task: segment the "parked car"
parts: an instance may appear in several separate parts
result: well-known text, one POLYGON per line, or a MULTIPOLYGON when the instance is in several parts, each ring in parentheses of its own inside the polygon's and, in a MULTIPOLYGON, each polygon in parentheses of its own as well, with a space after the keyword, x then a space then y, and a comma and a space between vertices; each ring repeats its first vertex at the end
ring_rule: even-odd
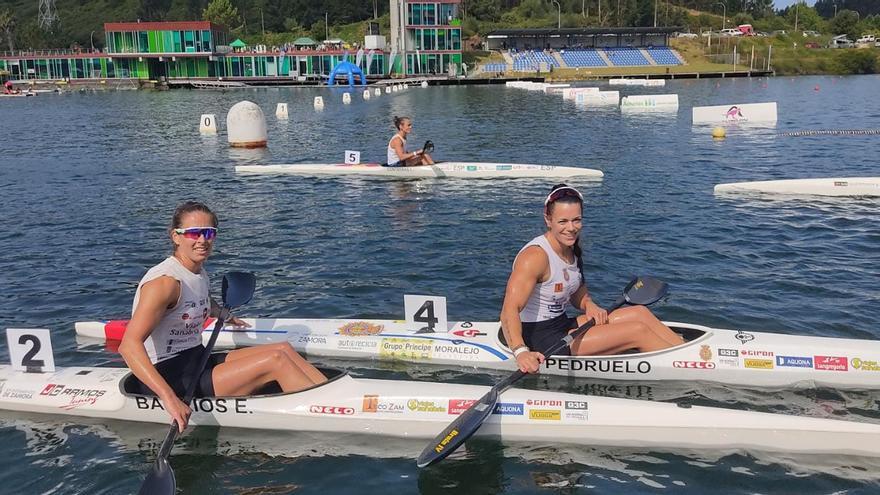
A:
POLYGON ((697 38, 698 36, 697 34, 693 33, 686 33, 678 32, 680 33, 676 33, 675 37, 680 38, 697 38))
POLYGON ((856 43, 861 44, 873 44, 877 41, 874 35, 863 35, 862 37, 856 40, 856 43))
POLYGON ((701 33, 702 38, 703 37, 716 36, 718 36, 718 33, 711 31, 705 31, 701 33))
POLYGON ((849 48, 854 46, 853 41, 846 38, 846 35, 839 35, 834 37, 833 37, 829 44, 829 48, 849 48))
POLYGON ((722 36, 742 36, 743 32, 738 29, 734 28, 732 28, 721 29, 720 34, 722 36))
POLYGON ((782 36, 787 35, 787 32, 784 30, 776 30, 772 32, 772 35, 777 36, 782 36))

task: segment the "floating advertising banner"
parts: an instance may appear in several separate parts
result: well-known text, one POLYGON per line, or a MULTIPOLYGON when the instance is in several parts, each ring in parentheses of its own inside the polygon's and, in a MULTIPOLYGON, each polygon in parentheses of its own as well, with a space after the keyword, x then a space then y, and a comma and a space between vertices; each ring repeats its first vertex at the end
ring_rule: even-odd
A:
POLYGON ((757 103, 735 104, 701 107, 694 107, 692 112, 694 125, 705 124, 746 123, 776 124, 777 118, 777 106, 776 102, 770 102, 768 103, 757 103))

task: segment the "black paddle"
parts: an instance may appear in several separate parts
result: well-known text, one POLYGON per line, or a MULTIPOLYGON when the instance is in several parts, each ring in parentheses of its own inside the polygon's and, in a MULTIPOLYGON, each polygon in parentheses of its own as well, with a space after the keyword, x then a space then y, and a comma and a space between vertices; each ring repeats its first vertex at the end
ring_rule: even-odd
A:
POLYGON ((434 150, 434 145, 432 141, 431 140, 427 140, 424 145, 422 149, 422 154, 429 154, 433 152, 434 150))
MULTIPOLYGON (((198 370, 204 370, 221 328, 228 317, 231 309, 247 303, 253 295, 255 289, 256 279, 252 273, 242 272, 230 272, 224 276, 222 283, 222 292, 223 306, 217 320, 208 343, 201 356, 198 370)), ((176 491, 176 479, 168 460, 175 439, 178 433, 178 424, 175 419, 171 424, 169 431, 159 449, 157 458, 150 472, 138 491, 139 495, 174 495, 176 491)), ((194 380, 187 389, 183 402, 188 404, 192 401, 198 380, 194 380)))
MULTIPOLYGON (((495 408, 499 395, 517 381, 527 374, 518 369, 513 374, 497 383, 483 397, 473 404, 440 433, 422 452, 417 460, 418 467, 423 468, 442 460, 453 452, 475 433, 495 408)), ((640 305, 649 305, 664 297, 668 290, 668 285, 664 282, 648 276, 634 278, 625 288, 621 297, 608 309, 609 313, 625 304, 640 305)), ((548 357, 569 345, 594 325, 594 320, 590 319, 576 330, 568 334, 557 344, 543 354, 548 357)))

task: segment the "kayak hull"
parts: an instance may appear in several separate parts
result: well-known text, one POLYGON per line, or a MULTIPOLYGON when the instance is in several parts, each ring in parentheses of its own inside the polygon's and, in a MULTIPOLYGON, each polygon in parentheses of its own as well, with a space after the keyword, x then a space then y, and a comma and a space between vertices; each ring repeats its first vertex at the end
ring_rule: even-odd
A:
MULTIPOLYGON (((796 453, 880 456, 880 425, 704 407, 683 407, 673 404, 510 388, 500 396, 499 404, 476 434, 500 438, 506 442, 550 442, 590 446, 642 447, 665 451, 680 449, 736 449, 796 453)), ((384 380, 356 379, 334 369, 328 372, 336 375, 327 383, 298 393, 194 399, 191 424, 278 431, 324 432, 430 439, 489 389, 483 386, 384 380)), ((16 372, 9 366, 0 366, 0 409, 15 411, 166 424, 170 421, 157 398, 128 394, 124 390, 128 369, 86 367, 60 368, 54 373, 43 374, 16 372)))
POLYGON ((545 165, 523 164, 465 162, 443 162, 435 165, 406 167, 385 167, 375 163, 351 165, 347 164, 287 164, 265 165, 242 165, 234 167, 237 173, 258 174, 288 174, 312 176, 337 175, 345 175, 398 178, 551 178, 577 177, 592 180, 601 180, 604 174, 600 171, 593 169, 545 165))
MULTIPOLYGON (((803 387, 822 386, 846 389, 880 389, 880 341, 801 336, 721 329, 679 322, 665 322, 688 340, 684 345, 649 353, 637 353, 608 356, 553 356, 545 361, 541 373, 582 378, 635 381, 674 380, 691 380, 757 387, 803 387)), ((237 329, 227 325, 221 331, 216 344, 217 348, 232 348, 287 341, 300 352, 315 356, 407 361, 440 365, 512 371, 516 369, 512 354, 500 337, 499 322, 453 322, 448 324, 447 332, 419 333, 400 320, 287 319, 243 319, 250 328, 237 329)), ((77 336, 109 342, 120 340, 125 329, 125 320, 107 322, 77 322, 76 327, 77 336)))
POLYGON ((715 193, 758 193, 790 195, 843 196, 855 196, 880 197, 880 177, 844 177, 836 178, 800 179, 746 182, 718 184, 714 188, 715 193))

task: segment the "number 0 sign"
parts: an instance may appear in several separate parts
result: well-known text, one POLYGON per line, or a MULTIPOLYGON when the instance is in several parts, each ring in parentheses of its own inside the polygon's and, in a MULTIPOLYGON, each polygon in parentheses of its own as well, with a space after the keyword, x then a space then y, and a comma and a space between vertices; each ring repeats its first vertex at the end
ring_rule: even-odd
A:
POLYGON ((417 329, 424 329, 428 332, 440 332, 444 333, 448 331, 446 304, 446 298, 441 296, 404 295, 405 310, 407 327, 417 329))
POLYGON ((13 369, 20 371, 35 372, 54 372, 55 368, 49 329, 15 329, 9 328, 7 332, 8 345, 13 369))

